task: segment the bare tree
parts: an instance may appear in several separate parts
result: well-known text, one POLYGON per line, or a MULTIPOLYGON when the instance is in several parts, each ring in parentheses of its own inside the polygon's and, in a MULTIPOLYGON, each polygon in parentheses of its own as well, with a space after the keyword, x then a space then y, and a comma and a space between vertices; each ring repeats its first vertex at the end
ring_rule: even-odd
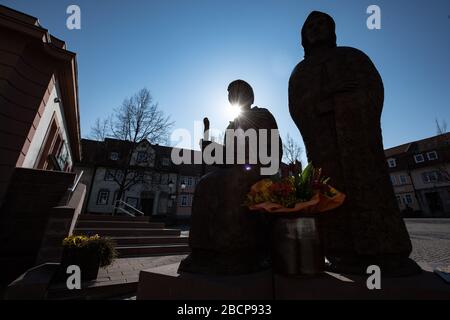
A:
POLYGON ((153 167, 154 158, 150 158, 151 156, 150 149, 152 144, 167 143, 170 131, 175 123, 170 120, 170 116, 165 116, 163 111, 158 108, 158 104, 153 103, 153 99, 149 90, 144 88, 130 98, 126 98, 120 106, 116 108, 110 118, 103 120, 98 119, 95 126, 92 129, 92 135, 98 139, 103 139, 106 137, 111 137, 123 141, 127 144, 126 152, 118 162, 119 168, 111 177, 118 185, 117 201, 122 199, 126 190, 139 183, 144 185, 154 180, 156 174, 153 170, 151 179, 145 177, 153 167), (149 158, 142 159, 138 159, 137 154, 137 147, 142 148, 143 144, 147 146, 143 149, 138 149, 149 158))
POLYGON ((441 135, 447 133, 447 124, 445 120, 442 120, 441 122, 437 119, 435 119, 436 125, 437 135, 441 135))
POLYGON ((100 141, 104 141, 108 134, 109 127, 109 123, 108 119, 103 119, 97 118, 95 123, 93 127, 91 127, 91 131, 90 138, 94 140, 100 141))
POLYGON ((299 144, 288 134, 287 135, 285 140, 283 143, 283 155, 284 161, 289 165, 297 163, 295 162, 301 163, 301 158, 303 151, 303 150, 299 144))

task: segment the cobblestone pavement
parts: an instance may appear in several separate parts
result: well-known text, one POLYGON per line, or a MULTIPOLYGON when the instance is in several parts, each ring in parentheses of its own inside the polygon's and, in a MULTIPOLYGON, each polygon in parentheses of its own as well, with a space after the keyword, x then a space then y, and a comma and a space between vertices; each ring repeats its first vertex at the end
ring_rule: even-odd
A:
MULTIPOLYGON (((405 219, 406 223, 411 239, 413 247, 411 258, 420 264, 422 268, 431 271, 438 269, 450 273, 450 219, 405 219)), ((172 256, 138 258, 118 259, 114 264, 107 268, 100 270, 96 285, 101 285, 118 281, 126 282, 137 281, 140 270, 176 263, 182 260, 187 255, 176 255, 172 256)), ((129 300, 133 300, 137 298, 132 294, 125 297, 117 297, 114 299, 129 300)), ((184 232, 187 237, 188 233, 187 227, 184 232)))
POLYGON ((179 262, 184 259, 187 255, 172 255, 170 256, 149 257, 135 258, 128 258, 118 259, 110 266, 100 269, 96 283, 97 285, 101 285, 105 283, 110 284, 114 282, 137 282, 138 280, 140 271, 147 269, 175 263, 179 262))
POLYGON ((411 239, 413 247, 411 258, 420 264, 424 268, 430 270, 439 269, 443 271, 450 272, 450 219, 406 219, 406 223, 411 239))

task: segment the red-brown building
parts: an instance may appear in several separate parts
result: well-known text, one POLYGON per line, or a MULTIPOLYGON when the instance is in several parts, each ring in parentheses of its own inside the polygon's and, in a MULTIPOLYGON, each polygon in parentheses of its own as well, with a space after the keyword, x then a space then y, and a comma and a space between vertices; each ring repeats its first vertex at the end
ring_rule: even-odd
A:
POLYGON ((79 203, 84 196, 83 188, 73 188, 76 176, 72 171, 73 163, 80 160, 80 137, 76 54, 68 51, 64 42, 56 38, 40 25, 38 19, 0 5, 0 228, 0 262, 2 269, 0 280, 13 279, 23 271, 41 261, 48 261, 47 257, 56 257, 58 253, 46 250, 60 247, 61 238, 70 233, 74 217, 79 211, 79 203))

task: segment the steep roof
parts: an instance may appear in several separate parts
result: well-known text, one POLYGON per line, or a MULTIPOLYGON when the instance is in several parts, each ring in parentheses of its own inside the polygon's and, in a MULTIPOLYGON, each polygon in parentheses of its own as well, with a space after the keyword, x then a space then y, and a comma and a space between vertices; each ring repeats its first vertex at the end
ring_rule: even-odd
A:
MULTIPOLYGON (((79 163, 83 165, 104 166, 116 167, 124 164, 119 161, 124 158, 122 157, 117 161, 110 160, 109 156, 111 152, 117 152, 120 154, 124 154, 128 153, 131 147, 131 143, 127 141, 107 138, 103 141, 98 141, 86 139, 81 139, 82 151, 82 161, 79 163)), ((158 161, 164 158, 168 158, 171 164, 168 169, 173 172, 176 172, 182 175, 189 176, 198 176, 202 175, 202 164, 188 164, 174 165, 171 160, 171 156, 173 148, 168 146, 154 145, 149 144, 155 152, 158 161)), ((190 153, 192 161, 195 155, 200 156, 200 151, 185 149, 180 149, 184 153, 190 153)), ((207 166, 207 172, 214 170, 211 166, 207 166)))
POLYGON ((414 153, 420 153, 432 150, 437 148, 443 143, 447 143, 447 146, 450 141, 450 133, 446 133, 444 134, 435 136, 420 140, 408 143, 398 146, 391 148, 385 150, 386 157, 392 157, 399 154, 411 152, 414 153))
POLYGON ((0 27, 16 33, 29 39, 30 43, 37 44, 36 48, 43 54, 56 61, 55 66, 56 76, 60 85, 61 97, 64 108, 63 112, 67 123, 68 133, 72 152, 76 161, 79 161, 81 156, 80 147, 80 120, 79 111, 78 82, 76 54, 70 51, 66 50, 65 42, 49 34, 48 30, 42 27, 37 18, 4 6, 0 4, 0 27))

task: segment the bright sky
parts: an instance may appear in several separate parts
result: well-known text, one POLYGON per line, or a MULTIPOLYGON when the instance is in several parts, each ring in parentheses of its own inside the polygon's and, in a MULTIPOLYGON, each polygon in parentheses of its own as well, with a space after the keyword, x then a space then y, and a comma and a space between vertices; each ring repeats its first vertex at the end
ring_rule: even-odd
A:
POLYGON ((87 0, 0 0, 0 3, 39 18, 42 25, 67 42, 68 48, 78 54, 80 105, 82 135, 87 136, 96 118, 106 116, 127 97, 144 87, 148 87, 161 108, 176 121, 176 127, 194 131, 194 121, 202 121, 203 117, 209 116, 212 126, 224 130, 230 120, 225 111, 227 107, 227 86, 233 79, 244 79, 253 86, 256 98, 256 105, 270 109, 276 118, 283 137, 288 133, 301 142, 301 137, 289 114, 287 100, 289 76, 293 68, 303 57, 299 33, 302 24, 312 10, 325 11, 335 18, 337 26, 338 45, 358 47, 370 56, 383 77, 386 93, 382 123, 385 148, 435 135, 435 117, 450 122, 450 0, 395 1, 275 0, 129 0, 125 1, 87 0), (366 27, 367 7, 372 4, 379 5, 382 15, 382 30, 370 30, 366 27), (66 25, 66 9, 72 3, 81 7, 81 30, 67 30, 66 25))

